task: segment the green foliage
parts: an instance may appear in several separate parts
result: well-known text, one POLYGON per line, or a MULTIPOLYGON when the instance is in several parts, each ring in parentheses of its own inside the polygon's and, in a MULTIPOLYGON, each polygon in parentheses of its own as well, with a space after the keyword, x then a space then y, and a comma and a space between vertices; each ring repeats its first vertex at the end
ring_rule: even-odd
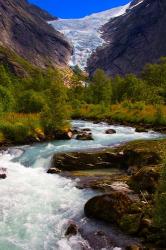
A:
POLYGON ((5 65, 0 65, 0 85, 7 87, 9 87, 11 85, 11 81, 8 73, 7 72, 7 71, 4 66, 5 65))
POLYGON ((95 74, 90 85, 90 91, 92 94, 92 99, 94 104, 100 104, 102 103, 107 104, 111 104, 112 94, 112 88, 111 79, 108 77, 106 75, 103 70, 98 69, 95 73, 95 74))
POLYGON ((14 104, 14 99, 12 95, 8 89, 0 85, 0 106, 1 112, 5 112, 12 111, 14 104))
MULTIPOLYGON (((77 66, 73 68, 73 76, 70 76, 70 81, 67 86, 64 86, 64 80, 66 76, 62 75, 61 70, 52 68, 42 69, 35 67, 25 60, 9 50, 5 49, 0 46, 0 53, 4 54, 5 58, 4 62, 0 64, 0 115, 12 112, 24 113, 28 117, 30 113, 37 114, 41 114, 39 127, 42 126, 48 134, 53 133, 57 130, 65 129, 67 122, 70 118, 71 111, 73 117, 83 117, 97 119, 102 119, 106 118, 118 121, 124 121, 136 123, 140 122, 158 125, 166 125, 166 112, 165 108, 166 98, 166 58, 161 58, 158 64, 150 64, 146 66, 142 73, 138 76, 131 74, 123 77, 119 76, 111 78, 105 74, 103 70, 98 69, 91 79, 77 66), (10 62, 16 63, 19 67, 20 77, 15 71, 10 62)), ((27 122, 23 121, 22 125, 14 127, 15 122, 9 124, 5 122, 0 122, 0 131, 8 137, 16 138, 12 134, 16 134, 20 132, 21 137, 29 133, 27 127, 27 122), (24 124, 26 129, 23 131, 24 124)), ((33 121, 30 127, 34 129, 33 121)))
POLYGON ((42 118, 44 126, 47 132, 48 133, 63 129, 65 127, 67 119, 69 118, 69 115, 67 111, 66 101, 67 101, 66 89, 63 83, 61 76, 57 71, 56 73, 56 77, 52 82, 49 89, 47 91, 47 102, 42 113, 42 118))
POLYGON ((18 100, 18 104, 17 102, 18 107, 18 111, 24 113, 37 113, 42 111, 45 104, 45 100, 42 94, 42 93, 34 91, 35 90, 27 90, 23 92, 18 100))

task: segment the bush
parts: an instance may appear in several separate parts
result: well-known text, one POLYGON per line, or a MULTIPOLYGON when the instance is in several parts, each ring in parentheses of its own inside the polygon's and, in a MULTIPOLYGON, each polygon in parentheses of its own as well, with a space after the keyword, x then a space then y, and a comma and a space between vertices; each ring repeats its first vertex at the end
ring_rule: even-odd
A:
POLYGON ((41 112, 45 104, 45 100, 42 95, 41 93, 33 91, 34 90, 27 90, 29 91, 25 91, 20 97, 18 101, 17 107, 19 112, 28 113, 36 113, 41 112))
POLYGON ((8 89, 2 86, 0 86, 0 107, 1 111, 5 112, 12 111, 12 110, 14 106, 14 99, 12 95, 8 89))

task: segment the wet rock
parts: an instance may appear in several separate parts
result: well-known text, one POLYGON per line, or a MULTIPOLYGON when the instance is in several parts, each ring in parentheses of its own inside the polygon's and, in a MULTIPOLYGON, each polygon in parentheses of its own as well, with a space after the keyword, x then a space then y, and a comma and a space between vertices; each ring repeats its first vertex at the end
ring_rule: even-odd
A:
MULTIPOLYGON (((151 147, 149 150, 148 146, 150 142, 146 143, 146 147, 140 147, 139 142, 135 147, 135 144, 129 144, 130 147, 127 145, 114 149, 108 150, 104 150, 88 152, 67 153, 55 154, 53 158, 51 167, 57 168, 63 171, 91 170, 97 169, 110 168, 119 168, 127 172, 132 175, 136 173, 142 168, 146 166, 149 166, 161 163, 161 158, 159 152, 152 151, 151 147)), ((92 136, 90 133, 90 137, 92 136)))
POLYGON ((149 193, 153 193, 156 191, 158 184, 160 176, 160 171, 161 171, 160 167, 156 167, 150 166, 152 167, 144 167, 142 168, 137 172, 133 175, 131 177, 128 184, 136 191, 140 191, 140 190, 144 191, 148 191, 149 193))
POLYGON ((0 168, 0 179, 6 179, 7 175, 7 169, 5 168, 0 168))
POLYGON ((88 201, 85 205, 84 210, 86 216, 89 217, 104 220, 104 221, 118 224, 122 223, 120 221, 122 217, 128 214, 136 214, 140 213, 140 209, 137 203, 130 198, 129 196, 124 193, 120 192, 111 192, 111 193, 98 196, 94 197, 88 201))
POLYGON ((73 135, 72 131, 67 131, 63 132, 65 131, 61 132, 57 131, 59 132, 55 132, 55 139, 60 140, 68 140, 72 139, 73 135))
POLYGON ((109 129, 104 132, 107 134, 115 134, 116 132, 117 131, 113 129, 109 129))
POLYGON ((51 168, 46 172, 49 174, 60 174, 61 172, 61 170, 57 168, 51 168))
POLYGON ((141 133, 145 132, 149 132, 148 131, 146 128, 142 127, 136 127, 135 132, 141 133))
POLYGON ((75 128, 70 131, 74 134, 73 135, 79 134, 77 133, 81 133, 79 132, 81 131, 75 128))
POLYGON ((72 236, 77 235, 78 231, 78 227, 73 221, 67 228, 65 234, 65 236, 71 237, 72 236))
POLYGON ((69 153, 55 154, 53 157, 52 163, 51 167, 61 169, 59 170, 66 171, 85 170, 101 169, 106 168, 110 168, 114 166, 118 167, 118 166, 121 156, 106 152, 91 152, 87 153, 83 152, 77 152, 75 153, 69 153))
POLYGON ((89 128, 85 128, 81 130, 84 132, 91 132, 91 129, 89 128))
POLYGON ((76 137, 77 140, 93 140, 93 138, 92 133, 83 132, 83 133, 78 134, 76 137))

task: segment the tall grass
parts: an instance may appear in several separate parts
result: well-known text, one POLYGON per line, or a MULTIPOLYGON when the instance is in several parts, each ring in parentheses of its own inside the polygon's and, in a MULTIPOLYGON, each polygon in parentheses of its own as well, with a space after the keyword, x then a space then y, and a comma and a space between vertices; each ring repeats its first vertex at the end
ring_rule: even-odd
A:
POLYGON ((0 134, 2 139, 1 140, 11 143, 13 142, 16 143, 24 143, 29 139, 36 138, 36 130, 37 132, 40 128, 41 129, 40 119, 40 115, 38 114, 27 114, 9 113, 5 113, 7 114, 2 114, 0 117, 0 134))
POLYGON ((129 122, 137 124, 140 123, 156 125, 166 125, 166 106, 164 105, 147 105, 143 102, 137 102, 133 103, 128 101, 122 103, 116 104, 109 107, 107 106, 90 104, 82 105, 79 110, 73 110, 72 117, 92 119, 109 119, 113 121, 122 122, 129 122))

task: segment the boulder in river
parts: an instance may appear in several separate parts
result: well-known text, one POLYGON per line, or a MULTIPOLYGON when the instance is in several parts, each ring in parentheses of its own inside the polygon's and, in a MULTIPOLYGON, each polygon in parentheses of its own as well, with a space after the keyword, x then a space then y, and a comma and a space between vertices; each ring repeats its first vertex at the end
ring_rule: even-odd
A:
POLYGON ((145 132, 149 132, 148 131, 146 128, 142 127, 136 127, 135 132, 141 133, 145 132))
POLYGON ((6 172, 7 174, 7 169, 5 168, 0 168, 0 179, 6 179, 7 176, 6 172))
POLYGON ((52 168, 57 168, 63 171, 67 171, 84 170, 90 170, 97 169, 110 168, 116 166, 117 168, 120 164, 121 160, 121 155, 117 155, 113 153, 109 152, 104 152, 100 151, 102 152, 88 152, 90 153, 85 152, 67 153, 56 154, 53 156, 51 169, 52 168))
POLYGON ((76 136, 77 141, 78 140, 93 140, 93 138, 92 133, 84 132, 80 133, 76 136))
POLYGON ((69 130, 69 131, 56 132, 55 135, 55 139, 60 140, 68 140, 72 139, 73 135, 72 131, 69 130))
POLYGON ((71 237, 72 236, 77 235, 78 231, 78 226, 73 222, 71 222, 67 228, 65 234, 65 236, 71 237))
POLYGON ((85 214, 88 217, 101 220, 118 225, 121 230, 128 234, 134 234, 138 233, 140 228, 142 215, 143 214, 141 204, 135 200, 131 199, 128 195, 122 192, 110 192, 112 193, 101 195, 102 196, 97 196, 91 199, 86 203, 84 208, 85 214))
POLYGON ((116 130, 112 129, 108 129, 104 132, 107 134, 116 134, 116 130))
POLYGON ((121 219, 129 214, 133 214, 137 215, 141 213, 141 209, 137 203, 137 202, 132 200, 128 195, 122 192, 111 192, 111 193, 93 197, 86 203, 84 208, 85 214, 88 217, 104 220, 104 221, 118 224, 122 224, 121 219))
POLYGON ((91 132, 91 129, 89 128, 85 128, 81 130, 84 132, 91 132))
POLYGON ((57 168, 51 167, 53 168, 49 168, 47 172, 49 174, 60 174, 61 172, 61 170, 57 168))

